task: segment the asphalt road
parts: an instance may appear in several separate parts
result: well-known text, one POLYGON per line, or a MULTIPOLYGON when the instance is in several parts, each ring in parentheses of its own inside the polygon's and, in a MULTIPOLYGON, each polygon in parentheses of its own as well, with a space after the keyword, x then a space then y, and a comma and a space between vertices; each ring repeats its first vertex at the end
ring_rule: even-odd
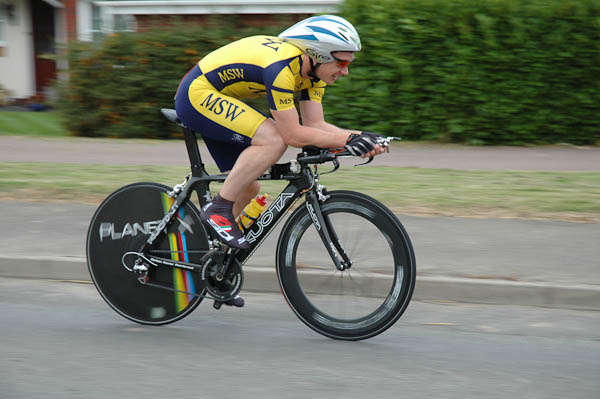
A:
POLYGON ((0 395, 3 399, 26 398, 130 398, 153 397, 336 398, 390 397, 431 398, 597 398, 600 391, 600 318, 599 312, 505 306, 413 302, 398 323, 380 336, 361 342, 339 342, 318 335, 297 320, 279 294, 248 294, 246 308, 216 310, 204 303, 186 319, 165 327, 140 326, 120 317, 102 301, 92 285, 50 281, 0 278, 0 314, 2 337, 0 341, 0 395))

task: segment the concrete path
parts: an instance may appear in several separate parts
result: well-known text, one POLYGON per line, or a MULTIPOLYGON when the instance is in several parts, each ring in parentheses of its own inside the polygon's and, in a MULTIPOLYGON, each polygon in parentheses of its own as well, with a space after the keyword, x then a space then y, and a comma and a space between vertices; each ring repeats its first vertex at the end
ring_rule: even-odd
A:
MULTIPOLYGON (((578 147, 567 145, 532 147, 473 147, 469 146, 405 143, 393 143, 391 153, 380 156, 373 161, 373 165, 388 166, 432 168, 443 168, 465 170, 501 170, 600 171, 600 147, 578 147)), ((0 136, 0 162, 64 162, 90 164, 138 165, 147 164, 172 165, 189 165, 184 141, 130 140, 80 138, 35 138, 15 136, 0 136)), ((294 160, 298 150, 291 148, 282 156, 282 161, 294 160)), ((206 164, 212 164, 212 160, 204 145, 200 145, 201 155, 206 164)), ((353 162, 347 158, 345 162, 353 162)))

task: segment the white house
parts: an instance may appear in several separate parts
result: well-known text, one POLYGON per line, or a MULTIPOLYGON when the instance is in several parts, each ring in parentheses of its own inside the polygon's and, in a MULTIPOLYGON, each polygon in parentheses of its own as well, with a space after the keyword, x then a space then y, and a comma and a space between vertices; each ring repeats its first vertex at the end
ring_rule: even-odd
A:
POLYGON ((59 72, 65 68, 64 61, 57 60, 57 56, 70 40, 93 40, 107 33, 126 30, 137 30, 147 16, 166 15, 246 14, 260 19, 260 15, 271 14, 310 14, 336 12, 343 0, 0 0, 0 89, 8 90, 10 97, 21 99, 43 94, 59 72))

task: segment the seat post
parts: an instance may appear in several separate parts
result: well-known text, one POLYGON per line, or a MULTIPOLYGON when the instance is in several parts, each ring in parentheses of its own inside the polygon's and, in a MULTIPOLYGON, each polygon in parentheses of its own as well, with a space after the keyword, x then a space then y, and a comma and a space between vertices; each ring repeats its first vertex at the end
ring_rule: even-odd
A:
POLYGON ((197 177, 201 177, 208 175, 202 162, 197 140, 196 132, 186 127, 182 127, 187 150, 191 166, 192 176, 197 177))

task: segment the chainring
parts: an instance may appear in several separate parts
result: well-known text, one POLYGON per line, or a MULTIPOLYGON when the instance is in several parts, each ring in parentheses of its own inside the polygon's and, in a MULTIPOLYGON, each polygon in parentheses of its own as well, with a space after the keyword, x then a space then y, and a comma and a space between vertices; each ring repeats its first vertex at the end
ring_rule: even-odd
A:
POLYGON ((201 279, 207 283, 206 288, 207 292, 216 300, 225 301, 230 299, 238 295, 242 288, 244 279, 242 269, 237 259, 234 259, 225 275, 221 276, 220 274, 221 264, 215 262, 212 258, 208 258, 202 267, 201 274, 201 279))

